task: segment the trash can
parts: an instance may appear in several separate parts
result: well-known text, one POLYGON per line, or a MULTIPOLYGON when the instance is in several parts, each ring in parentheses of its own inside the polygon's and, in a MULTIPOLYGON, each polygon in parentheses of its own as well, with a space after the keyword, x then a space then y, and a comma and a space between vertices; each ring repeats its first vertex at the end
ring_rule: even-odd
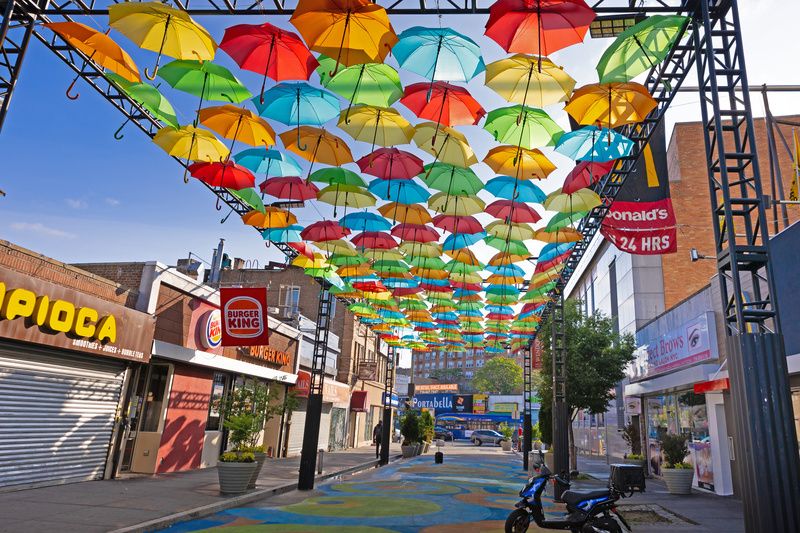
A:
POLYGON ((443 454, 441 451, 437 451, 435 454, 435 464, 442 464, 443 462, 443 454))
POLYGON ((318 451, 317 464, 317 474, 322 474, 323 470, 324 454, 324 449, 319 449, 318 451))

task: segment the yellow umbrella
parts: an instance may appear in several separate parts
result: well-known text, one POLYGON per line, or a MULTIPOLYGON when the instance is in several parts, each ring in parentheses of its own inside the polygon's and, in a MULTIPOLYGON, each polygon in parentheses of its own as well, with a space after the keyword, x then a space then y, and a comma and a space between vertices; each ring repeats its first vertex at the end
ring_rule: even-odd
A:
POLYGON ((485 84, 496 92, 507 101, 535 107, 542 107, 559 102, 567 101, 575 86, 575 80, 561 68, 546 58, 517 54, 511 57, 499 60, 486 65, 485 84))
POLYGON ((457 272, 450 274, 449 279, 453 281, 465 283, 482 283, 483 280, 480 275, 476 273, 457 272))
POLYGON ((587 188, 581 189, 572 194, 568 194, 562 193, 561 188, 549 194, 543 204, 545 209, 562 213, 571 213, 583 211, 590 211, 594 208, 602 204, 602 200, 597 193, 587 188))
MULTIPOLYGON (((283 228, 297 223, 297 217, 284 209, 271 206, 267 206, 263 212, 258 210, 250 211, 242 216, 242 219, 245 224, 259 228, 283 228)), ((298 257, 305 257, 301 255, 298 257)))
POLYGON ((328 264, 325 257, 321 254, 317 253, 313 253, 314 258, 312 260, 306 256, 301 254, 296 257, 291 263, 293 266, 297 266, 305 269, 308 268, 325 268, 328 264))
POLYGON ((401 261, 405 259, 405 258, 399 251, 395 250, 369 249, 364 249, 361 253, 363 256, 373 261, 378 260, 396 260, 401 261))
POLYGON ((503 221, 498 220, 490 223, 485 228, 487 233, 501 239, 524 240, 529 240, 534 238, 534 231, 527 223, 511 223, 507 224, 503 221))
MULTIPOLYGON (((179 128, 168 126, 161 128, 155 135, 152 140, 157 145, 170 155, 178 158, 187 160, 187 167, 189 161, 198 161, 215 162, 225 160, 229 154, 228 148, 209 131, 196 128, 190 124, 179 128)), ((188 182, 187 172, 184 172, 184 181, 188 182)))
POLYGON ((414 129, 409 122, 398 113, 395 109, 364 105, 357 105, 340 113, 339 127, 355 139, 364 142, 371 142, 373 151, 375 145, 390 147, 409 143, 414 133, 414 129))
POLYGON ((390 219, 394 222, 410 224, 426 224, 432 221, 430 214, 423 206, 414 204, 402 204, 395 202, 390 202, 378 208, 378 211, 386 218, 390 219))
POLYGON ((511 254, 503 252, 499 252, 492 257, 489 262, 489 265, 494 266, 499 266, 512 264, 528 260, 528 256, 524 256, 515 254, 511 254))
POLYGON ((336 66, 330 76, 334 76, 339 65, 349 66, 366 63, 382 63, 398 39, 394 31, 384 8, 368 0, 299 0, 290 21, 297 29, 311 49, 335 59, 336 66))
MULTIPOLYGON (((360 187, 352 185, 334 184, 321 189, 317 194, 317 199, 321 202, 336 206, 340 206, 357 208, 373 206, 376 202, 375 198, 371 193, 360 187)), ((334 217, 337 217, 336 210, 334 210, 334 217)))
POLYGON ((400 243, 399 247, 400 251, 410 256, 425 257, 431 258, 432 257, 441 257, 442 253, 442 245, 435 243, 422 243, 414 241, 406 241, 400 243))
POLYGON ((252 146, 263 146, 268 147, 275 144, 275 133, 271 126, 262 118, 251 111, 231 104, 227 104, 220 106, 208 107, 200 110, 199 115, 200 123, 224 137, 232 140, 231 149, 237 140, 252 146))
POLYGON ((535 232, 534 239, 547 243, 557 243, 578 242, 582 240, 582 234, 573 228, 569 227, 565 227, 549 232, 542 229, 535 232))
POLYGON ((214 59, 217 44, 208 32, 191 18, 185 11, 157 2, 122 2, 109 5, 109 25, 127 37, 138 46, 158 53, 152 76, 145 68, 145 74, 149 80, 155 79, 161 57, 165 55, 178 59, 196 59, 201 61, 214 59))
POLYGON ((352 265, 339 267, 336 272, 339 276, 344 277, 364 276, 374 272, 370 265, 367 263, 363 263, 358 265, 352 265))
POLYGON ((419 148, 435 156, 436 160, 442 162, 465 168, 477 163, 478 161, 466 137, 457 130, 447 127, 442 127, 438 124, 433 122, 424 122, 416 126, 413 139, 419 148))
POLYGON ((611 129, 628 124, 641 123, 658 104, 643 85, 633 82, 626 83, 602 83, 586 85, 575 91, 565 109, 579 124, 588 125, 598 124, 611 129))
POLYGON ((483 160, 493 171, 500 175, 506 175, 524 180, 531 179, 544 179, 557 168, 539 149, 527 149, 515 146, 502 145, 492 148, 483 160))
POLYGON ((470 266, 477 266, 482 264, 478 259, 474 252, 468 248, 463 248, 455 250, 449 250, 444 253, 450 257, 454 260, 458 262, 463 263, 470 266))
MULTIPOLYGON (((342 239, 336 240, 314 242, 315 246, 324 251, 330 253, 335 253, 344 256, 354 257, 358 255, 353 245, 348 241, 342 239)), ((368 263, 363 265, 369 267, 368 263)))
POLYGON ((434 279, 440 280, 447 279, 451 275, 447 271, 429 268, 412 267, 410 271, 413 275, 434 279))
POLYGON ((343 139, 320 128, 309 126, 300 126, 299 128, 290 130, 279 135, 286 149, 291 151, 307 160, 311 161, 312 165, 317 162, 333 166, 340 166, 354 161, 347 144, 343 139))
POLYGON ((491 274, 486 280, 487 283, 491 284, 506 285, 510 285, 522 283, 524 280, 522 276, 504 276, 496 274, 491 274))
POLYGON ((437 192, 428 199, 428 205, 431 210, 445 215, 462 216, 473 215, 484 212, 486 207, 484 201, 476 196, 456 196, 450 195, 444 192, 437 192))

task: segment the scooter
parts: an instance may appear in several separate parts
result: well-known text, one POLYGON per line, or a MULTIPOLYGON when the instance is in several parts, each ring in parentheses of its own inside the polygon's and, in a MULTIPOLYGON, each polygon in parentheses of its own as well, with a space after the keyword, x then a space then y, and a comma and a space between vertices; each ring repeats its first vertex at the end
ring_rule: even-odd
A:
POLYGON ((567 513, 557 519, 547 519, 544 514, 541 501, 541 496, 550 480, 568 489, 571 483, 562 477, 551 473, 546 465, 541 465, 538 475, 532 477, 518 495, 523 499, 515 505, 516 509, 508 516, 505 525, 505 533, 525 533, 532 522, 544 529, 568 530, 574 533, 628 533, 632 531, 629 525, 617 510, 615 504, 619 499, 633 494, 634 490, 644 490, 643 477, 636 487, 629 486, 624 480, 624 476, 616 476, 612 475, 607 489, 591 491, 580 491, 566 490, 562 495, 562 500, 566 503, 567 513))

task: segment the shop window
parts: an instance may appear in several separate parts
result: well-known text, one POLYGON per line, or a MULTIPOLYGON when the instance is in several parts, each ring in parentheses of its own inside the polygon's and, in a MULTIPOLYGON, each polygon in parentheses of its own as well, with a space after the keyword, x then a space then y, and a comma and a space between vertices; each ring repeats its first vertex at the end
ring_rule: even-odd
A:
POLYGON ((149 376, 146 396, 144 402, 142 423, 140 429, 143 432, 155 432, 159 431, 159 427, 162 416, 167 389, 170 367, 167 365, 152 365, 149 376))
POLYGON ((226 390, 227 376, 223 373, 215 372, 212 385, 206 431, 219 431, 221 424, 221 417, 219 408, 219 404, 224 396, 226 390))
POLYGON ((373 410, 368 410, 365 414, 366 418, 364 428, 364 434, 363 439, 371 442, 372 438, 372 433, 374 428, 373 419, 373 410))
POLYGON ((281 285, 279 292, 279 303, 281 316, 285 318, 293 318, 299 315, 300 286, 287 286, 281 285))

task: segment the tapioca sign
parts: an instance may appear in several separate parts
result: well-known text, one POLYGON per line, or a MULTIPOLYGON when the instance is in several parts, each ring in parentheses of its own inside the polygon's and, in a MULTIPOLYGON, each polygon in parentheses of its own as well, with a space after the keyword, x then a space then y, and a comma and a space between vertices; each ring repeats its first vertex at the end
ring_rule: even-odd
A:
POLYGON ((0 267, 0 338, 17 340, 122 359, 144 362, 150 359, 155 318, 118 304, 0 267))
POLYGON ((222 315, 222 346, 252 346, 267 345, 269 337, 267 322, 267 311, 266 288, 224 288, 220 290, 220 295, 222 315))

